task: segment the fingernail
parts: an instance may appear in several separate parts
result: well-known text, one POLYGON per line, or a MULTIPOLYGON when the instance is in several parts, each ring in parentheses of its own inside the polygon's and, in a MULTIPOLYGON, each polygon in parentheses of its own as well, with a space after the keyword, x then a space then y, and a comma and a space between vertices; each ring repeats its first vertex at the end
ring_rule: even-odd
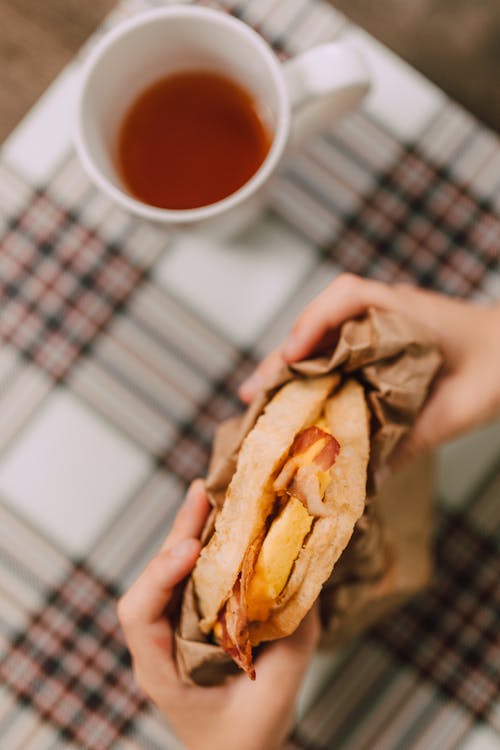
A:
POLYGON ((290 335, 284 345, 282 350, 284 359, 288 361, 294 359, 297 347, 297 341, 296 336, 290 335))
POLYGON ((182 558, 187 556, 193 552, 196 542, 196 540, 192 539, 187 539, 180 542, 171 549, 170 554, 174 557, 182 558))
POLYGON ((201 493, 204 492, 204 483, 202 479, 196 478, 198 479, 193 480, 190 485, 186 494, 185 503, 190 504, 196 501, 201 493))
POLYGON ((239 390, 243 394, 252 393, 257 390, 262 386, 262 381, 260 376, 258 372, 254 372, 242 383, 239 390))

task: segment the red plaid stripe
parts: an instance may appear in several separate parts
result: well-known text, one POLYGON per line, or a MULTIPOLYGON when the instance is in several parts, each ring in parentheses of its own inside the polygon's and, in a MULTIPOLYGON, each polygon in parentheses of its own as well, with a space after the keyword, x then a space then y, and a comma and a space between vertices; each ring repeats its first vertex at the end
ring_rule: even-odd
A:
POLYGON ((0 669, 1 680, 13 691, 19 701, 36 709, 44 719, 60 730, 61 737, 89 750, 107 750, 117 738, 130 728, 134 718, 145 703, 133 681, 129 668, 129 657, 115 613, 116 591, 112 586, 98 579, 85 567, 77 566, 59 588, 48 595, 46 602, 27 629, 14 639, 12 648, 0 669))
POLYGON ((31 203, 12 225, 2 242, 2 252, 0 256, 0 299, 3 307, 0 319, 0 334, 32 360, 56 379, 64 377, 85 348, 108 322, 117 306, 123 302, 141 279, 141 271, 122 256, 116 246, 107 244, 96 234, 79 225, 76 216, 61 209, 45 195, 36 195, 31 203))
POLYGON ((25 232, 38 243, 46 242, 57 232, 61 231, 67 219, 66 213, 43 194, 37 194, 28 209, 21 215, 18 225, 21 230, 25 232))
POLYGON ((441 524, 436 544, 436 579, 428 592, 413 601, 375 629, 374 633, 388 648, 404 661, 414 665, 425 677, 429 678, 448 695, 458 701, 479 718, 486 719, 497 698, 500 681, 500 645, 498 625, 498 614, 500 606, 500 560, 494 539, 481 536, 461 517, 452 517, 441 524))

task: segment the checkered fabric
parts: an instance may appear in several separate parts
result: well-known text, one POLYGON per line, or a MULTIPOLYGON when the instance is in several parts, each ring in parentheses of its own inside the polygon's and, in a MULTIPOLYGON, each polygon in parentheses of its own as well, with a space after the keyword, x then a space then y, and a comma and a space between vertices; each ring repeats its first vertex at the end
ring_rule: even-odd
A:
MULTIPOLYGON (((161 544, 189 481, 205 471, 215 425, 240 410, 236 389, 262 355, 280 340, 303 305, 343 269, 388 281, 403 281, 482 301, 500 298, 500 170, 498 139, 440 94, 434 111, 415 137, 403 138, 368 107, 350 115, 290 155, 271 186, 268 213, 256 231, 275 232, 263 258, 252 248, 221 258, 213 247, 204 274, 224 261, 224 279, 216 294, 203 298, 187 283, 197 276, 192 257, 176 236, 125 215, 89 183, 74 155, 68 151, 41 183, 17 171, 6 157, 0 160, 0 380, 0 678, 0 746, 10 750, 89 749, 155 750, 179 747, 167 726, 134 685, 128 653, 116 618, 115 601, 161 544), (232 286, 243 294, 248 286, 256 292, 250 315, 230 296, 232 286)), ((345 652, 326 676, 295 730, 299 743, 312 750, 500 748, 500 660, 499 619, 500 440, 496 431, 476 463, 487 467, 460 489, 460 502, 440 506, 436 546, 436 577, 432 587, 345 652)), ((320 0, 226 0, 218 6, 255 26, 283 59, 353 29, 342 16, 320 0)), ((145 7, 162 3, 131 2, 119 7, 104 26, 145 7)))
POLYGON ((118 592, 114 586, 97 578, 82 565, 76 565, 67 578, 55 589, 49 592, 43 606, 34 615, 27 629, 18 635, 2 667, 5 683, 22 705, 31 707, 47 721, 58 727, 61 740, 70 740, 83 747, 109 748, 121 733, 126 732, 134 717, 144 704, 144 700, 129 677, 130 659, 117 622, 114 603, 118 592))
POLYGON ((107 243, 95 232, 88 230, 71 211, 65 211, 41 191, 19 217, 12 217, 9 229, 2 240, 2 315, 0 323, 0 334, 17 349, 56 379, 63 378, 82 352, 119 308, 140 280, 141 270, 121 255, 118 237, 117 242, 107 243))
POLYGON ((429 679, 445 694, 459 702, 479 719, 487 719, 497 699, 500 682, 500 666, 497 617, 500 593, 500 557, 494 540, 478 533, 463 517, 443 518, 436 542, 436 579, 429 592, 416 599, 401 611, 399 615, 375 629, 374 634, 396 656, 411 663, 422 676, 429 679))
POLYGON ((403 280, 455 295, 468 296, 481 287, 485 271, 498 265, 498 220, 486 202, 475 200, 465 185, 453 181, 447 169, 434 166, 423 158, 417 147, 409 147, 401 155, 396 164, 385 173, 379 176, 377 188, 357 211, 346 218, 344 229, 332 249, 332 253, 341 258, 346 268, 357 273, 384 279, 403 280))

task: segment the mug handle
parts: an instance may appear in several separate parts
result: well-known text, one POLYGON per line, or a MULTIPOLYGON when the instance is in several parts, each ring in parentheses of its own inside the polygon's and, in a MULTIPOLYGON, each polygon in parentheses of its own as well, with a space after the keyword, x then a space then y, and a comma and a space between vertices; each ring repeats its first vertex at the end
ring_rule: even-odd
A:
POLYGON ((325 128, 340 116, 357 107, 370 88, 370 79, 368 67, 364 59, 351 42, 345 40, 317 46, 283 64, 285 83, 288 91, 292 113, 292 128, 291 135, 292 143, 295 144, 325 128))

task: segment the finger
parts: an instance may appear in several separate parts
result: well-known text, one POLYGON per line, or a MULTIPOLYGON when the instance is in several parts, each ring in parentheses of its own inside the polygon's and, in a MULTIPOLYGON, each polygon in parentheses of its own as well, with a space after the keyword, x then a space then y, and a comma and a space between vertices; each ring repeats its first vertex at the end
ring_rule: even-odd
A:
POLYGON ((295 699, 317 644, 320 632, 319 614, 316 604, 305 618, 296 631, 291 636, 278 640, 266 645, 256 662, 257 679, 252 683, 244 674, 236 678, 235 688, 239 701, 244 705, 253 703, 257 705, 259 701, 277 700, 282 711, 286 713, 293 712, 295 699))
POLYGON ((401 303, 398 295, 386 285, 379 282, 368 280, 349 274, 343 274, 335 279, 303 312, 299 317, 291 333, 283 347, 283 357, 288 362, 294 362, 312 353, 330 330, 337 327, 346 320, 362 314, 370 306, 374 306, 389 309, 400 309, 401 303))
POLYGON ((162 617, 165 609, 171 598, 172 590, 191 570, 199 553, 200 544, 197 538, 201 532, 209 507, 202 480, 195 480, 190 487, 172 528, 159 553, 153 558, 134 584, 119 602, 118 611, 125 631, 129 632, 131 628, 137 626, 142 627, 152 623, 162 617))
POLYGON ((259 718, 259 728, 266 737, 273 737, 273 747, 281 747, 285 737, 292 725, 298 693, 318 640, 320 628, 318 611, 316 605, 307 616, 293 635, 266 645, 265 649, 258 658, 256 664, 257 679, 254 683, 242 675, 235 680, 232 687, 235 700, 244 712, 247 706, 259 718))
POLYGON ((285 364, 280 348, 273 351, 262 360, 250 377, 245 380, 241 385, 238 392, 242 401, 249 403, 255 396, 259 390, 263 390, 273 379, 279 371, 285 364))
POLYGON ((467 430, 472 428, 482 415, 477 415, 476 402, 476 389, 471 389, 463 372, 446 376, 438 380, 434 389, 418 417, 416 423, 398 447, 391 461, 391 467, 397 468, 415 457, 432 449, 458 436, 467 430))
POLYGON ((258 678, 264 683, 282 679, 283 674, 287 674, 287 681, 291 690, 298 690, 305 672, 316 649, 320 634, 320 625, 318 609, 316 604, 304 619, 299 627, 291 636, 278 640, 267 647, 257 661, 258 678))
POLYGON ((171 530, 163 544, 162 550, 170 549, 184 539, 199 537, 201 533, 211 506, 207 498, 204 483, 201 479, 196 479, 191 484, 186 495, 185 500, 176 516, 171 530))
POLYGON ((172 596, 173 589, 185 578, 192 569, 199 554, 201 545, 198 538, 205 522, 210 507, 202 480, 195 480, 191 485, 171 531, 158 554, 154 557, 136 581, 118 603, 118 613, 129 647, 136 661, 146 673, 154 673, 155 658, 168 662, 171 655, 172 639, 170 626, 164 614, 172 596), (144 664, 149 665, 145 671, 144 664))
POLYGON ((152 562, 129 592, 119 603, 118 612, 127 644, 131 653, 135 679, 139 686, 152 697, 160 688, 164 694, 171 685, 175 687, 177 683, 177 673, 173 657, 173 636, 171 627, 167 618, 161 615, 170 598, 174 586, 184 578, 194 564, 198 551, 193 555, 194 548, 192 544, 190 551, 187 541, 199 546, 198 540, 186 540, 168 552, 161 552, 152 562))
POLYGON ((182 581, 192 568, 199 552, 200 546, 199 540, 189 539, 181 542, 175 547, 169 550, 160 552, 150 563, 136 582, 118 604, 118 614, 133 661, 134 671, 138 683, 149 695, 159 684, 165 690, 172 681, 176 684, 176 670, 173 660, 172 630, 169 621, 163 614, 175 586, 182 581))

